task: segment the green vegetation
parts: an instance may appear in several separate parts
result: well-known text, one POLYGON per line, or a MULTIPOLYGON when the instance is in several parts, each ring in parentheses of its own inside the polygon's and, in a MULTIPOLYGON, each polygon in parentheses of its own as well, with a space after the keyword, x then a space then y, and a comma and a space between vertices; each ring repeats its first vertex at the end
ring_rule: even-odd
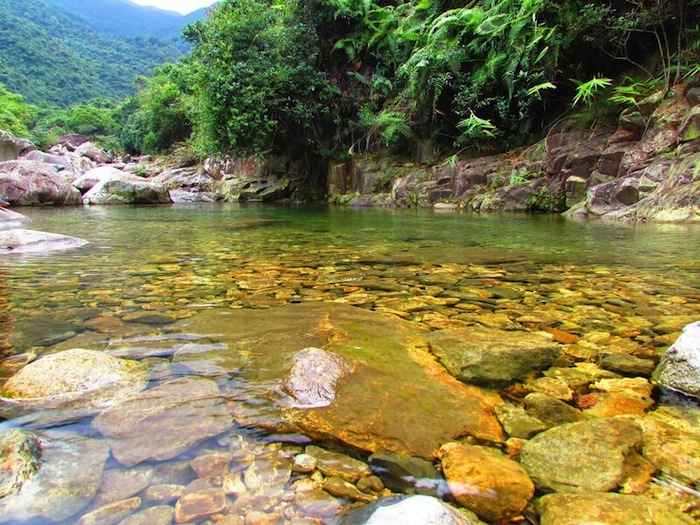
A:
POLYGON ((155 67, 168 60, 177 60, 182 54, 182 48, 169 42, 146 38, 129 39, 97 32, 84 24, 57 11, 52 11, 38 0, 1 0, 0 9, 0 80, 9 90, 21 94, 30 103, 65 107, 74 104, 82 104, 94 98, 103 97, 118 100, 134 92, 133 81, 136 76, 146 74, 155 67))
POLYGON ((19 137, 28 137, 30 134, 29 127, 35 115, 37 108, 27 104, 21 95, 8 91, 4 85, 0 84, 0 130, 7 131, 19 137))
MULTIPOLYGON (((24 18, 12 15, 1 31, 21 31, 29 46, 50 48, 55 85, 78 86, 71 95, 82 103, 60 117, 39 116, 40 129, 93 129, 96 134, 119 135, 127 152, 161 153, 182 142, 202 155, 229 153, 258 155, 271 152, 305 162, 310 169, 330 159, 342 159, 354 153, 381 148, 409 151, 415 140, 429 141, 446 154, 467 150, 494 151, 524 144, 542 136, 555 121, 572 116, 597 122, 639 105, 643 98, 656 91, 668 92, 676 82, 696 79, 700 73, 700 0, 637 0, 633 2, 526 0, 224 0, 206 20, 190 25, 184 33, 193 50, 182 61, 157 68, 150 77, 138 80, 138 92, 119 103, 85 102, 77 78, 56 79, 56 75, 81 75, 82 68, 62 68, 58 56, 74 50, 34 36, 36 0, 21 2, 24 18)), ((27 81, 41 74, 32 65, 15 63, 14 74, 2 76, 9 89, 23 93, 27 81)), ((55 94, 41 91, 38 84, 29 101, 58 102, 55 94)), ((97 51, 80 52, 85 66, 97 51)), ((109 68, 102 68, 101 80, 111 84, 109 68)), ((537 208, 555 208, 559 203, 536 202, 537 208)), ((33 48, 39 61, 46 55, 33 48)), ((6 0, 5 7, 20 0, 6 0)), ((114 62, 103 56, 102 64, 114 62)), ((108 96, 98 89, 95 95, 108 96)))

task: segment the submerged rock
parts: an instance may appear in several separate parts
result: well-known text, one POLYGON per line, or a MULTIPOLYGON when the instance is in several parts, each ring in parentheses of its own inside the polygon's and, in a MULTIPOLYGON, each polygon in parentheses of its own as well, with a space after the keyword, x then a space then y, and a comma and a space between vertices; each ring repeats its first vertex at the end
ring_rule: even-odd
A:
POLYGON ((666 506, 663 502, 640 496, 612 493, 604 494, 552 494, 544 496, 540 501, 538 506, 541 514, 541 525, 560 525, 590 523, 613 525, 690 525, 696 522, 690 517, 670 507, 666 506))
POLYGON ((294 363, 284 383, 284 390, 293 398, 295 407, 302 408, 316 408, 330 405, 336 397, 336 385, 342 378, 350 373, 351 369, 345 360, 339 356, 318 348, 309 347, 298 352, 294 359, 294 363))
POLYGON ((39 231, 23 229, 11 229, 9 230, 0 230, 0 254, 7 253, 39 253, 76 248, 88 244, 88 240, 69 236, 39 231))
POLYGON ((0 229, 8 228, 12 228, 23 224, 31 222, 30 218, 26 216, 16 212, 2 208, 0 208, 0 229))
POLYGON ((23 484, 39 470, 41 455, 41 443, 35 434, 19 429, 13 429, 0 432, 0 499, 19 492, 23 484))
POLYGON ((640 427, 632 420, 624 418, 600 418, 571 423, 552 428, 537 435, 525 444, 521 453, 520 462, 532 479, 539 490, 546 492, 604 492, 616 489, 624 477, 627 459, 641 442, 642 434, 640 427))
POLYGON ((700 320, 684 327, 680 335, 663 356, 653 375, 655 382, 661 386, 672 389, 691 396, 700 397, 700 320))
POLYGON ((82 349, 73 349, 46 356, 27 365, 7 381, 0 390, 0 395, 4 403, 3 412, 5 416, 12 415, 31 414, 31 417, 43 421, 52 421, 71 420, 95 413, 100 409, 115 403, 133 393, 145 388, 147 381, 147 369, 139 363, 114 357, 101 352, 82 349))
POLYGON ((229 347, 220 354, 245 357, 244 370, 237 382, 226 386, 225 392, 237 401, 233 406, 234 416, 242 425, 261 427, 276 433, 298 432, 314 440, 341 442, 368 452, 389 451, 409 456, 433 458, 440 444, 469 434, 492 442, 502 442, 505 438, 500 424, 493 413, 493 406, 502 402, 497 394, 463 384, 448 374, 427 351, 422 331, 413 323, 347 305, 326 303, 302 303, 264 310, 222 310, 186 320, 186 330, 214 334, 229 334, 219 339, 229 347), (278 394, 278 403, 273 402, 275 393, 281 389, 299 347, 319 347, 343 357, 354 370, 337 389, 335 399, 330 406, 300 409, 289 407, 286 397, 278 394))
POLYGON ((218 387, 214 381, 201 378, 187 377, 172 381, 132 396, 105 410, 93 420, 93 427, 107 437, 116 459, 125 466, 133 466, 143 461, 170 459, 205 439, 215 436, 230 428, 232 422, 218 387))
POLYGON ((103 441, 57 432, 47 432, 39 436, 42 450, 40 467, 37 472, 26 481, 17 493, 0 499, 0 523, 14 523, 36 519, 52 522, 60 522, 73 516, 85 507, 94 497, 99 487, 103 469, 109 454, 109 448, 103 441))
POLYGON ((470 517, 434 497, 422 495, 412 495, 410 496, 392 496, 383 498, 357 509, 351 510, 335 518, 329 522, 333 525, 363 525, 367 524, 378 525, 478 525, 482 523, 475 517, 470 517))
POLYGON ((433 351, 443 365, 458 379, 467 383, 490 386, 505 384, 532 371, 547 368, 561 355, 561 347, 549 338, 541 335, 517 331, 510 331, 478 327, 474 328, 465 328, 449 329, 433 332, 428 338, 433 351))

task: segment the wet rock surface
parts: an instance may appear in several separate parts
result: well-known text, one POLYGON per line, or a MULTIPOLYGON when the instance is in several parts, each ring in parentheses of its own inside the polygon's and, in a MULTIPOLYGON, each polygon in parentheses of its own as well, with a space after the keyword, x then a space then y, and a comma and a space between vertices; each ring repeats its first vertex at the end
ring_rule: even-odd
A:
POLYGON ((119 462, 127 466, 132 466, 147 460, 163 460, 172 458, 202 440, 218 435, 230 427, 231 421, 216 383, 207 379, 183 378, 144 391, 128 398, 100 413, 93 422, 93 427, 108 438, 113 454, 119 462))
POLYGON ((663 355, 659 364, 654 373, 655 381, 660 385, 700 399, 700 322, 695 322, 684 327, 679 337, 663 355))
POLYGON ((77 248, 88 244, 87 240, 79 238, 58 234, 37 231, 25 229, 10 229, 8 230, 0 230, 0 254, 43 253, 59 250, 63 250, 77 248))

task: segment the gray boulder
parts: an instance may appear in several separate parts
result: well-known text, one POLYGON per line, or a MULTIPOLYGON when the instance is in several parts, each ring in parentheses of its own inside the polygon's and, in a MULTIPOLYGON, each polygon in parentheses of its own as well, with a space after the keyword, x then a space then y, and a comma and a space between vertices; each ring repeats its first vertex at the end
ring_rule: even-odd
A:
POLYGON ((231 427, 232 420, 217 384, 212 380, 193 377, 184 377, 136 394, 105 410, 93 420, 93 427, 108 438, 114 457, 125 466, 133 466, 143 461, 170 459, 203 440, 220 434, 231 427))
POLYGON ((17 159, 23 152, 35 149, 35 146, 29 141, 25 139, 19 139, 12 134, 6 131, 0 130, 0 162, 17 159))
POLYGON ((38 520, 42 523, 63 521, 75 515, 87 505, 97 493, 105 464, 109 454, 109 448, 103 441, 57 432, 46 432, 39 436, 41 448, 41 456, 38 470, 25 481, 17 492, 0 499, 0 523, 17 523, 32 520, 38 520))
MULTIPOLYGON (((76 248, 88 244, 87 240, 80 238, 45 232, 23 229, 9 229, 5 230, 0 230, 0 254, 39 253, 76 248)), ((0 214, 0 227, 2 224, 2 214, 0 214)))
POLYGON ((295 407, 302 408, 316 408, 330 405, 336 397, 336 386, 340 380, 351 372, 351 368, 343 358, 339 356, 318 348, 309 347, 298 352, 294 359, 294 363, 284 384, 285 391, 293 398, 295 407))
POLYGON ((101 182, 111 180, 140 180, 135 176, 113 167, 107 166, 100 166, 87 171, 73 181, 72 185, 78 189, 83 194, 87 193, 88 191, 101 182))
POLYGON ((393 525, 397 524, 408 525, 480 525, 481 523, 476 517, 459 511, 434 497, 422 495, 414 495, 410 496, 392 496, 383 498, 362 507, 351 510, 328 522, 334 525, 393 525))
POLYGON ((70 159, 65 156, 52 154, 39 151, 40 150, 34 150, 26 154, 22 160, 38 162, 54 165, 61 169, 72 171, 73 167, 70 159))
POLYGON ((535 436, 524 445, 521 453, 520 462, 538 489, 544 492, 606 492, 616 489, 626 474, 627 461, 642 440, 642 431, 634 421, 621 418, 600 418, 565 424, 545 431, 535 436))
POLYGON ((676 340, 666 352, 659 363, 653 375, 653 380, 659 385, 695 397, 700 397, 700 320, 685 326, 676 340))
POLYGON ((111 163, 113 159, 112 155, 108 152, 96 146, 90 142, 86 142, 79 145, 75 150, 76 153, 81 156, 86 157, 96 163, 101 164, 111 163))
POLYGON ((530 372, 547 368, 560 356, 561 350, 560 345, 542 335, 516 331, 510 331, 476 327, 449 329, 433 332, 428 339, 434 353, 452 375, 463 382, 487 386, 494 386, 506 384, 530 372))
POLYGON ((163 186, 143 181, 133 180, 105 180, 98 183, 84 195, 82 200, 84 204, 158 204, 171 203, 172 200, 167 189, 163 186))
POLYGON ((19 205, 73 205, 81 203, 81 196, 79 191, 68 183, 57 171, 55 165, 22 159, 13 161, 0 162, 0 195, 12 204, 19 205))

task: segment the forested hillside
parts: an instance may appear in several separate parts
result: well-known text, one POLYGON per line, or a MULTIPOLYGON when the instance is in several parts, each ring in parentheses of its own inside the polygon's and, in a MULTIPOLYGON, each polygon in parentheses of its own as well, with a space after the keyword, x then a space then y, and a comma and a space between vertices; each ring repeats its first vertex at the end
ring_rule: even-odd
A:
POLYGON ((103 33, 133 37, 168 38, 179 39, 183 28, 189 23, 203 19, 207 9, 202 9, 184 16, 176 12, 163 10, 147 6, 141 6, 126 0, 41 0, 48 6, 86 24, 95 30, 103 33))
POLYGON ((127 129, 129 147, 139 149, 165 148, 177 136, 161 137, 162 129, 174 129, 164 119, 175 118, 181 130, 192 128, 197 149, 205 153, 220 152, 257 153, 270 151, 330 159, 377 147, 410 148, 416 139, 432 142, 444 151, 495 150, 524 144, 542 135, 555 123, 572 116, 595 126, 614 120, 621 111, 635 108, 650 92, 667 92, 675 82, 696 81, 699 71, 700 2, 696 0, 662 0, 618 1, 482 0, 465 3, 457 0, 323 0, 226 0, 207 21, 190 28, 186 36, 196 45, 185 63, 158 74, 135 99, 138 106, 127 129))
POLYGON ((129 39, 97 32, 79 21, 49 7, 39 0, 1 0, 0 5, 0 80, 9 90, 22 94, 28 102, 39 104, 56 104, 62 106, 84 102, 96 97, 120 99, 133 92, 133 81, 136 76, 146 74, 163 62, 177 59, 184 52, 181 44, 148 38, 129 39))

